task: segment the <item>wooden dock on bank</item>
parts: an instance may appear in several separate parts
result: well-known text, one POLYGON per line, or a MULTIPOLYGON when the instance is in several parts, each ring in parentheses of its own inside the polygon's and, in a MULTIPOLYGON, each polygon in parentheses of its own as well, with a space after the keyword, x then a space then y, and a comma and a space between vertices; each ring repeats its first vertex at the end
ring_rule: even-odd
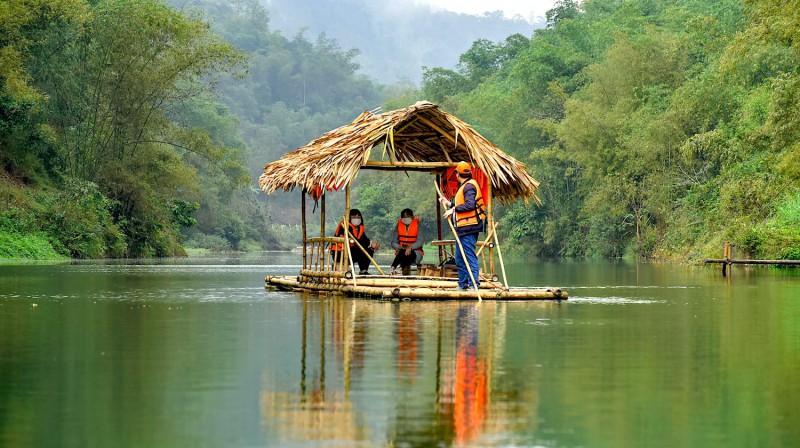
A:
POLYGON ((724 250, 724 258, 714 259, 704 259, 705 264, 722 264, 722 275, 725 276, 727 275, 728 266, 736 264, 751 265, 784 265, 788 266, 793 265, 800 265, 800 260, 768 260, 746 259, 733 259, 732 246, 729 242, 726 242, 724 250))

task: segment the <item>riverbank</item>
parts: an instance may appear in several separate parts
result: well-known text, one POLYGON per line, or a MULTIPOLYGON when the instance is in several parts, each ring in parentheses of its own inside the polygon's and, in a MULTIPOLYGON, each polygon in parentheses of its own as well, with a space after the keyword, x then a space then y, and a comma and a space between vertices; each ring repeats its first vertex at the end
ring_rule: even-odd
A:
POLYGON ((28 235, 0 231, 0 260, 65 260, 70 258, 57 252, 50 243, 46 235, 40 233, 28 235))

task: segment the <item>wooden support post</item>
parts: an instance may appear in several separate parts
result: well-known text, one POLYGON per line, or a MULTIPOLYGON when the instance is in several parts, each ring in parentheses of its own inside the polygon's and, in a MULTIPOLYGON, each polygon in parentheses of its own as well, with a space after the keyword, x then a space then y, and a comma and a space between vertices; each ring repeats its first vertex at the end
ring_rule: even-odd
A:
POLYGON ((353 282, 355 286, 357 279, 355 268, 353 264, 352 254, 350 248, 349 239, 350 235, 348 230, 349 228, 349 217, 351 206, 351 191, 350 184, 346 185, 345 208, 345 214, 342 223, 343 228, 346 237, 342 248, 347 252, 347 258, 350 264, 350 268, 353 276, 353 282))
POLYGON ((306 190, 304 187, 301 192, 301 205, 302 227, 302 249, 303 265, 303 269, 308 269, 307 258, 307 240, 306 217, 306 190))
POLYGON ((726 240, 724 247, 724 252, 723 257, 725 261, 722 264, 722 273, 723 277, 727 276, 727 272, 728 267, 731 263, 731 254, 732 254, 730 242, 726 240))
MULTIPOLYGON (((487 175, 488 189, 488 194, 485 200, 487 207, 487 221, 486 225, 488 226, 488 223, 494 223, 493 214, 493 199, 492 201, 493 193, 491 179, 487 175)), ((490 273, 490 278, 494 277, 495 273, 495 266, 493 248, 489 247, 490 273)), ((496 226, 492 226, 488 231, 491 235, 487 235, 487 241, 489 236, 494 235, 494 239, 499 251, 499 244, 497 241, 496 230, 496 226)))
POLYGON ((510 289, 507 281, 505 268, 499 241, 497 234, 496 222, 492 221, 492 228, 494 235, 495 245, 497 248, 498 255, 505 288, 506 290, 510 289))
MULTIPOLYGON (((476 251, 476 255, 480 256, 481 266, 482 268, 484 273, 486 273, 488 269, 486 255, 486 253, 482 252, 479 255, 476 251)), ((491 278, 491 272, 488 277, 491 278)))
POLYGON ((495 271, 496 273, 496 267, 494 255, 494 250, 491 246, 488 250, 489 250, 490 268, 491 273, 492 271, 492 278, 496 277, 495 271))
MULTIPOLYGON (((326 209, 326 196, 324 188, 321 195, 321 210, 320 237, 323 238, 325 237, 325 231, 326 209)), ((324 241, 321 244, 321 270, 325 270, 326 262, 326 258, 324 252, 324 241)), ((331 266, 333 269, 333 262, 331 262, 331 266)))
MULTIPOLYGON (((437 229, 437 240, 442 241, 442 230, 441 215, 442 215, 441 208, 441 203, 439 202, 438 195, 435 199, 436 203, 437 229)), ((443 252, 444 250, 442 246, 438 246, 439 264, 440 266, 443 262, 443 252)), ((441 184, 441 176, 438 172, 436 175, 436 182, 437 186, 441 184)))

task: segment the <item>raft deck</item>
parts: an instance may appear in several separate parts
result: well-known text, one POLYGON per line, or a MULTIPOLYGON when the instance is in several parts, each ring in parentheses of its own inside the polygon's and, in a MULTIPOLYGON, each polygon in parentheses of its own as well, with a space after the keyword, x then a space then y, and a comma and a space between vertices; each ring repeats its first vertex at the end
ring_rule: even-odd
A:
POLYGON ((455 279, 440 277, 396 276, 371 275, 356 278, 338 277, 317 277, 310 275, 300 275, 298 276, 266 276, 265 287, 293 291, 313 291, 323 293, 336 293, 354 297, 361 297, 385 300, 478 300, 479 295, 481 300, 567 300, 568 293, 558 288, 547 287, 539 288, 503 288, 500 283, 482 280, 478 293, 474 290, 457 290, 458 283, 455 279))

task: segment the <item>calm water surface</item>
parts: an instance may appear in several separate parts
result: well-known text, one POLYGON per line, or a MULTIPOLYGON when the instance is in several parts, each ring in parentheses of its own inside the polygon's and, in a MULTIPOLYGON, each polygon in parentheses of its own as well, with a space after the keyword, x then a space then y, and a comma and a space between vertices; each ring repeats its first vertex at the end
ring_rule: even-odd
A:
POLYGON ((363 447, 384 446, 731 447, 788 447, 800 444, 800 270, 734 267, 732 278, 723 279, 717 268, 658 264, 518 261, 509 265, 509 281, 514 285, 561 286, 572 296, 565 302, 464 303, 387 302, 265 291, 262 280, 266 274, 295 274, 300 267, 297 254, 266 253, 257 258, 173 260, 144 263, 88 263, 53 265, 0 265, 0 447, 363 447))

